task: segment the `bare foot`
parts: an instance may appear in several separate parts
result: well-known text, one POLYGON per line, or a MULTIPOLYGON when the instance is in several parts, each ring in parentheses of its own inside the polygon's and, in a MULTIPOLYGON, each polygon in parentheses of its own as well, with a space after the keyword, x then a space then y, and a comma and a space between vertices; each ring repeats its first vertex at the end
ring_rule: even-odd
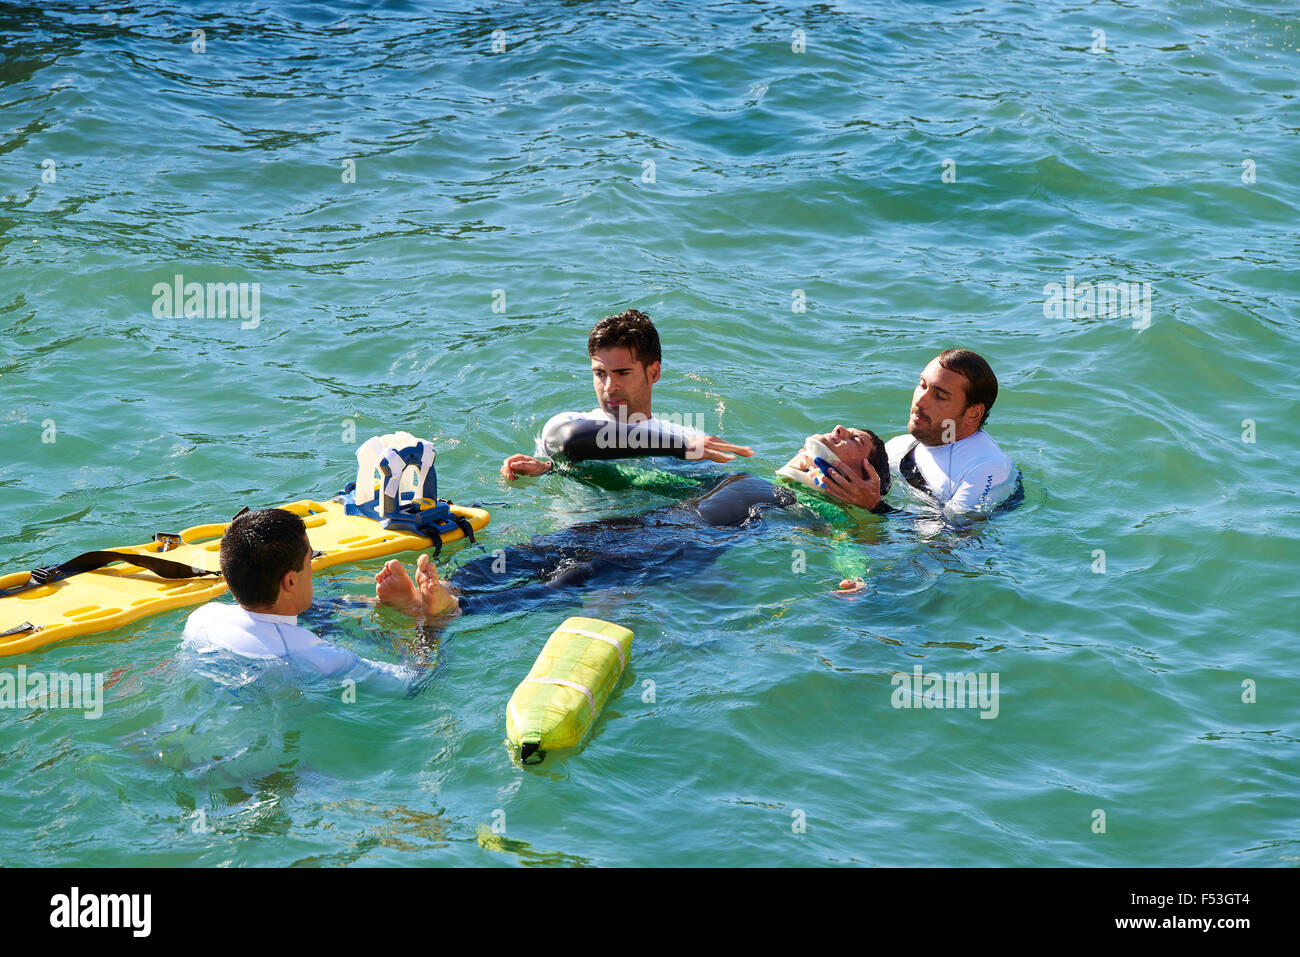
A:
POLYGON ((435 566, 429 559, 428 554, 423 554, 418 558, 416 579, 423 602, 423 613, 427 615, 439 615, 459 609, 459 601, 448 586, 440 580, 435 566))
POLYGON ((376 576, 376 596, 380 603, 391 605, 413 617, 419 617, 423 610, 420 592, 399 560, 394 559, 387 562, 384 567, 376 576))

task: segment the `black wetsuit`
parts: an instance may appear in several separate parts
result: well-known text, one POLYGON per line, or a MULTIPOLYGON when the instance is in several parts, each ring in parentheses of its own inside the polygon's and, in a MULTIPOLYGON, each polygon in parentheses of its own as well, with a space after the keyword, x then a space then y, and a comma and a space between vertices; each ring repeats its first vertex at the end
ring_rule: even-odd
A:
POLYGON ((702 495, 638 515, 578 524, 467 563, 447 578, 458 594, 462 612, 508 612, 556 601, 571 602, 577 589, 637 585, 689 575, 710 565, 736 540, 738 532, 756 523, 765 509, 793 505, 794 494, 750 473, 733 473, 722 479, 702 495))

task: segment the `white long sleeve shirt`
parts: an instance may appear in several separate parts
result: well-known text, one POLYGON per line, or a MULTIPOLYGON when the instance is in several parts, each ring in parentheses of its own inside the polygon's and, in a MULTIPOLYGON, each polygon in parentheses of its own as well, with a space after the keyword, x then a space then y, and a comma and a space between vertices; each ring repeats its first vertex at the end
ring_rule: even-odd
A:
POLYGON ((1019 472, 1014 463, 982 429, 965 438, 945 445, 931 447, 921 444, 910 434, 897 436, 886 443, 886 452, 892 469, 907 485, 938 503, 946 510, 960 514, 986 514, 1007 498, 1015 490, 1019 472), (914 479, 919 475, 925 487, 918 487, 914 479))
POLYGON ((190 614, 182 638, 182 643, 200 654, 222 651, 269 664, 276 663, 291 665, 330 678, 361 680, 376 678, 383 684, 396 688, 407 688, 418 676, 414 669, 363 658, 351 651, 324 640, 297 624, 297 617, 251 612, 236 604, 210 602, 190 614))

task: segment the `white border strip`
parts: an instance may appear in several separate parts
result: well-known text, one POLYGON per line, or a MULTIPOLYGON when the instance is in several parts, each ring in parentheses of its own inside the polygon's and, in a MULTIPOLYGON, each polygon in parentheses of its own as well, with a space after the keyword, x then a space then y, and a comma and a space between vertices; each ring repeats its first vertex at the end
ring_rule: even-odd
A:
POLYGON ((613 645, 618 653, 620 668, 620 673, 625 667, 625 652, 620 639, 596 632, 578 628, 560 628, 560 632, 564 634, 571 634, 580 635, 600 640, 613 645))

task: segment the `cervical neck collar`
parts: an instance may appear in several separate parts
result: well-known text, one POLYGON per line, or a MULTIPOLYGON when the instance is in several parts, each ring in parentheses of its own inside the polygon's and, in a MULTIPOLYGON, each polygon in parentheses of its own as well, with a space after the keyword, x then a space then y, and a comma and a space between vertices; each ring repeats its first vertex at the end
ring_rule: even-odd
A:
MULTIPOLYGON (((776 475, 798 482, 815 491, 824 491, 814 478, 811 469, 801 470, 788 465, 777 470, 776 475)), ((816 437, 810 436, 805 441, 803 449, 810 459, 819 457, 832 464, 839 464, 839 457, 816 437)))

